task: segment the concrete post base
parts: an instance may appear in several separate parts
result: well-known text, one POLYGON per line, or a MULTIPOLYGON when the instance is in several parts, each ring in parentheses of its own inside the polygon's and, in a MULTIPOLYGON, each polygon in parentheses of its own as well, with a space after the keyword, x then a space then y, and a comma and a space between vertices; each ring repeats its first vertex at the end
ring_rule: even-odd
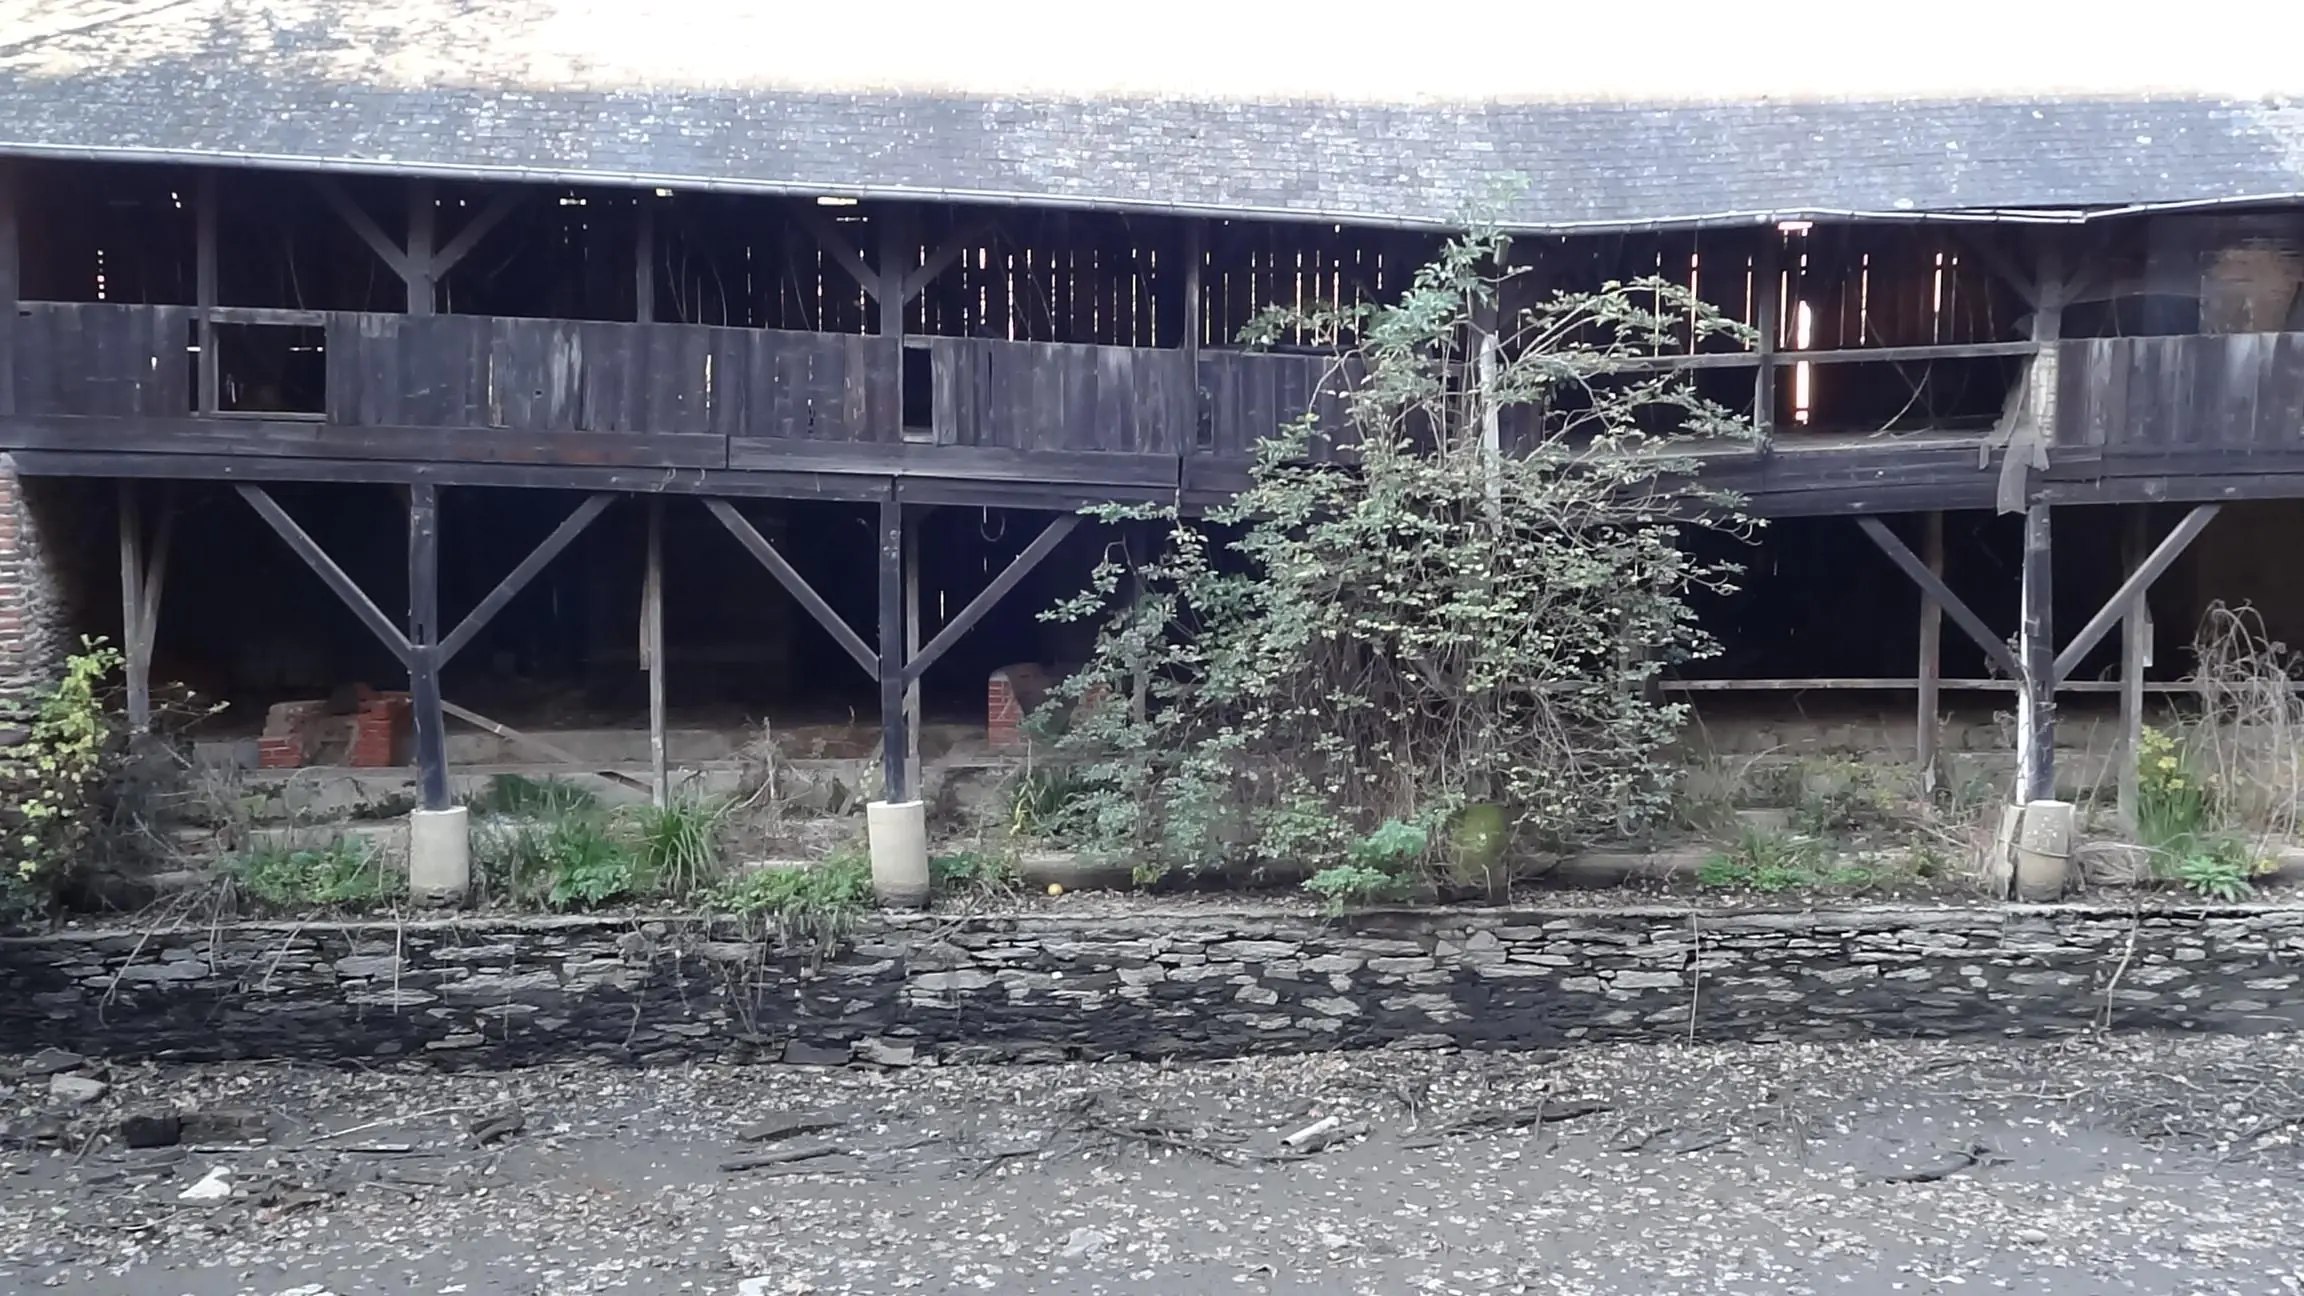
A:
POLYGON ((2075 821, 2075 807, 2070 803, 2052 800, 2036 800, 2025 805, 2014 852, 2015 886, 2018 900, 2044 902, 2059 899, 2068 888, 2075 821))
POLYGON ((916 800, 898 803, 875 801, 867 804, 867 826, 874 890, 882 906, 914 909, 925 905, 929 897, 930 879, 925 828, 925 803, 916 800))
POLYGON ((411 812, 408 860, 408 887, 412 899, 437 903, 461 901, 470 890, 470 838, 468 810, 462 806, 441 810, 418 810, 411 812))

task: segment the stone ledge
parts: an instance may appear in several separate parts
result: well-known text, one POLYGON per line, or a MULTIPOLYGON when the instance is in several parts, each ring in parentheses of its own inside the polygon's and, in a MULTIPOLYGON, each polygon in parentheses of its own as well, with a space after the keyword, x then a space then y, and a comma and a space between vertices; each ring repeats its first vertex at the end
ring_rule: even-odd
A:
POLYGON ((0 1038, 27 1050, 50 1044, 125 1058, 420 1058, 433 1065, 505 1065, 574 1057, 919 1061, 1212 1056, 1417 1043, 1504 1049, 1657 1038, 1833 1040, 1869 1036, 2058 1036, 2100 1027, 2254 1032, 2304 1028, 2304 908, 2257 905, 2155 910, 2096 904, 1933 907, 1899 904, 1804 912, 1713 910, 1671 906, 1380 911, 1333 921, 1285 907, 1144 906, 1121 910, 873 917, 839 953, 819 961, 766 945, 729 920, 658 915, 510 917, 252 924, 182 931, 82 930, 0 940, 0 1038))

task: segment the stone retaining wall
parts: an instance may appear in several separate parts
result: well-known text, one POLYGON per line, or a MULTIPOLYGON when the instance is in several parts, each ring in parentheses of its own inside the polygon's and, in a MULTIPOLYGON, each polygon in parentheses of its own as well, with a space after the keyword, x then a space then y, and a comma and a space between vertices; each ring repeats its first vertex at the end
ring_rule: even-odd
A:
POLYGON ((80 932, 0 941, 0 1048, 59 1046, 118 1057, 251 1058, 424 1057, 445 1065, 508 1064, 584 1055, 630 1058, 712 1057, 820 1062, 1207 1056, 1365 1046, 1539 1047, 1608 1040, 1825 1040, 1869 1036, 2050 1036, 2110 1026, 2252 1032, 2304 1026, 2304 909, 2246 908, 2149 913, 2078 906, 1887 908, 1821 913, 1698 913, 1680 909, 1382 912, 1334 922, 1274 912, 1140 911, 1121 914, 874 918, 837 955, 818 961, 777 951, 726 922, 618 918, 460 919, 405 923, 252 925, 162 933, 80 932))

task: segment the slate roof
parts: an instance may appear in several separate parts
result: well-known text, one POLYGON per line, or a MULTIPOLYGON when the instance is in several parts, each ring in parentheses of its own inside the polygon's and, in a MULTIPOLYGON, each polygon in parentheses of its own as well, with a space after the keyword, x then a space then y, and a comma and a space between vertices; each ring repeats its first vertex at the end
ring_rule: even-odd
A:
MULTIPOLYGON (((1466 44, 1435 58, 1402 10, 1369 10, 1390 23, 1347 33, 1354 6, 1174 0, 1159 6, 776 3, 772 0, 16 0, 0 7, 0 153, 183 160, 757 191, 902 196, 1385 223, 1450 223, 1477 209, 1519 229, 1710 223, 1849 214, 1892 216, 2234 201, 2304 195, 2304 74, 2266 61, 2304 44, 2304 5, 2204 0, 2195 9, 2256 14, 2253 29, 2173 23, 2111 47, 2030 51, 2033 61, 2100 71, 2066 85, 2009 75, 2007 5, 1984 6, 2005 19, 1974 51, 1921 50, 1868 65, 1838 17, 1803 40, 1721 50, 1717 21, 1673 44, 1670 0, 1627 30, 1604 5, 1546 9, 1541 0, 1453 0, 1466 44), (1770 93, 1772 67, 1811 70, 1792 95, 1770 93), (1589 43, 1612 33, 1649 42, 1604 54, 1589 43), (1541 31, 1545 46, 1514 45, 1521 30, 1541 31)), ((1726 15, 1750 31, 1752 8, 1738 3, 1683 11, 1726 15)))

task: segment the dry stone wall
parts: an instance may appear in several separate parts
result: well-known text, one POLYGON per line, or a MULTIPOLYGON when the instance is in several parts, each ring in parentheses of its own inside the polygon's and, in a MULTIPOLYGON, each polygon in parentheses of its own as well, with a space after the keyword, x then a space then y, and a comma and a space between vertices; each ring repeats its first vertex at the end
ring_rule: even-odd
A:
POLYGON ((712 1057, 821 1063, 1211 1056, 1368 1046, 1514 1048, 1623 1040, 1825 1040, 1864 1037, 2053 1036, 2110 1027, 2249 1032, 2304 1027, 2304 910, 2272 908, 2137 912, 2079 905, 1705 914, 1678 909, 1383 912, 1333 922, 1283 913, 1183 911, 873 919, 837 954, 818 960, 780 951, 722 920, 583 918, 241 926, 160 933, 79 931, 0 941, 0 1041, 17 1050, 52 1045, 117 1057, 422 1058, 444 1065, 512 1064, 589 1055, 631 1060, 712 1057))

